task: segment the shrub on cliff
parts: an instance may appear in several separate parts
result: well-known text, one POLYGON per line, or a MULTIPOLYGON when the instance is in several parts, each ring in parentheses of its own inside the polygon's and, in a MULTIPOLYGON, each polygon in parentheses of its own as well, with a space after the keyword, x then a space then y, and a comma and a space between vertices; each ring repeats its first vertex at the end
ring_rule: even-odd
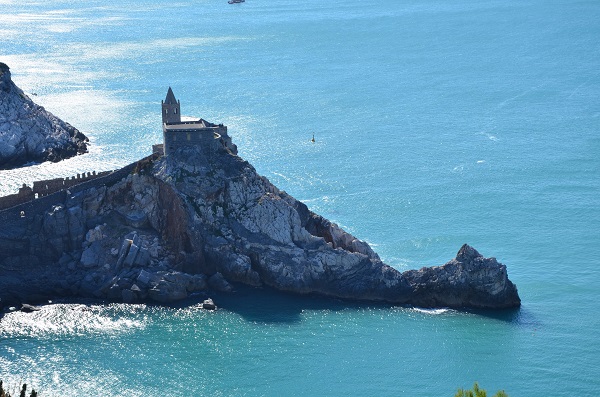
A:
MULTIPOLYGON (((472 390, 459 389, 455 395, 455 397, 487 397, 487 393, 486 390, 480 388, 477 382, 475 382, 472 390)), ((497 393, 490 397, 509 397, 503 390, 496 392, 497 393)))

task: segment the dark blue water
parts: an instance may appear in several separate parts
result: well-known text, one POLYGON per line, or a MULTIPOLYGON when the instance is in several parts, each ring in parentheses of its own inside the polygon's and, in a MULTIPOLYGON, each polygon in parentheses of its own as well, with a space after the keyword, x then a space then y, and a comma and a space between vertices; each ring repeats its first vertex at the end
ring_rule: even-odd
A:
POLYGON ((15 171, 0 171, 0 193, 13 193, 22 182, 94 170, 113 169, 150 153, 151 144, 161 140, 159 107, 169 85, 181 101, 183 113, 226 124, 243 157, 278 186, 372 245, 387 263, 401 270, 447 262, 465 242, 506 264, 524 302, 521 311, 500 314, 433 311, 351 303, 242 290, 236 295, 214 297, 223 309, 212 314, 199 310, 193 301, 181 307, 55 305, 32 315, 9 313, 0 320, 0 378, 15 384, 22 378, 50 395, 78 395, 88 392, 122 395, 309 395, 446 396, 477 381, 489 391, 504 389, 512 396, 599 395, 598 361, 600 234, 600 71, 600 4, 596 1, 420 1, 346 1, 342 3, 249 0, 236 6, 221 0, 162 2, 59 1, 50 3, 0 0, 0 61, 10 65, 14 81, 37 101, 93 138, 92 153, 57 164, 44 164, 15 171))

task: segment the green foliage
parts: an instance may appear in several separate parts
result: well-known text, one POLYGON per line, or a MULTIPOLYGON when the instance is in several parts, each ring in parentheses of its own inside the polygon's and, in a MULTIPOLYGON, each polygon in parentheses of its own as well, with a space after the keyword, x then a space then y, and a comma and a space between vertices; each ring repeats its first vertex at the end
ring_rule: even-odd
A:
MULTIPOLYGON (((10 393, 4 390, 3 385, 3 383, 0 379, 0 397, 11 397, 10 393)), ((26 392, 27 388, 27 384, 23 384, 21 390, 19 397, 27 397, 26 392)), ((38 397, 38 394, 33 388, 29 396, 30 397, 38 397)))
MULTIPOLYGON (((458 389, 458 390, 454 397, 487 397, 487 393, 485 389, 480 388, 477 382, 475 382, 473 388, 468 390, 462 389, 458 389)), ((508 397, 505 391, 501 390, 496 393, 491 397, 508 397)))

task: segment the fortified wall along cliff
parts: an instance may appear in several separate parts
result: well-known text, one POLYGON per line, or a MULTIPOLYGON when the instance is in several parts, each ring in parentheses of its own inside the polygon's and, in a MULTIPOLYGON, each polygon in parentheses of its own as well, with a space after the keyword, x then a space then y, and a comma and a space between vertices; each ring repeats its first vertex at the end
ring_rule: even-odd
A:
MULTIPOLYGON (((112 183, 121 175, 125 175, 148 160, 172 153, 181 147, 199 145, 211 145, 216 140, 227 137, 227 127, 222 124, 214 124, 202 119, 192 119, 182 121, 180 101, 176 99, 170 86, 165 99, 161 101, 162 113, 163 144, 153 145, 153 155, 131 164, 119 170, 98 172, 94 171, 81 173, 70 177, 35 181, 32 187, 24 184, 16 194, 0 197, 0 211, 10 209, 32 201, 70 190, 79 185, 84 184, 86 188, 93 187, 100 187, 112 183), (94 180, 93 184, 87 183, 94 180)), ((27 206, 30 212, 33 206, 27 206)), ((17 213, 26 210, 21 208, 17 213)), ((233 146, 229 141, 228 146, 233 146)))

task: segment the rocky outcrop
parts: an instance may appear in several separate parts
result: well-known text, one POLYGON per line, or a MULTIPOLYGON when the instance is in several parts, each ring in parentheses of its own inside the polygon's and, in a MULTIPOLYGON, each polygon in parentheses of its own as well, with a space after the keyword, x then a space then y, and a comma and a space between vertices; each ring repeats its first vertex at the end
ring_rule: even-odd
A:
POLYGON ((379 301, 428 307, 506 308, 520 306, 520 300, 515 285, 508 279, 506 267, 492 258, 484 258, 472 247, 464 244, 455 258, 442 266, 401 272, 383 263, 370 246, 318 215, 258 174, 250 164, 236 155, 226 137, 208 140, 206 145, 180 148, 174 153, 141 167, 113 185, 84 190, 37 214, 30 214, 18 220, 19 226, 0 229, 0 298, 32 301, 30 291, 41 296, 58 295, 90 296, 125 302, 153 301, 170 302, 207 289, 231 292, 234 283, 269 287, 301 294, 313 293, 348 299, 379 301))
POLYGON ((12 82, 9 68, 5 63, 0 63, 0 169, 6 169, 18 167, 31 162, 58 161, 87 152, 87 146, 88 138, 71 125, 59 119, 34 102, 20 89, 12 82))
POLYGON ((419 270, 412 270, 402 273, 411 287, 412 294, 411 299, 412 304, 425 307, 437 307, 441 306, 481 308, 494 307, 516 307, 520 305, 520 300, 515 285, 508 279, 506 266, 501 264, 494 258, 484 258, 479 252, 465 243, 460 249, 455 258, 444 265, 439 267, 425 267, 419 270))

